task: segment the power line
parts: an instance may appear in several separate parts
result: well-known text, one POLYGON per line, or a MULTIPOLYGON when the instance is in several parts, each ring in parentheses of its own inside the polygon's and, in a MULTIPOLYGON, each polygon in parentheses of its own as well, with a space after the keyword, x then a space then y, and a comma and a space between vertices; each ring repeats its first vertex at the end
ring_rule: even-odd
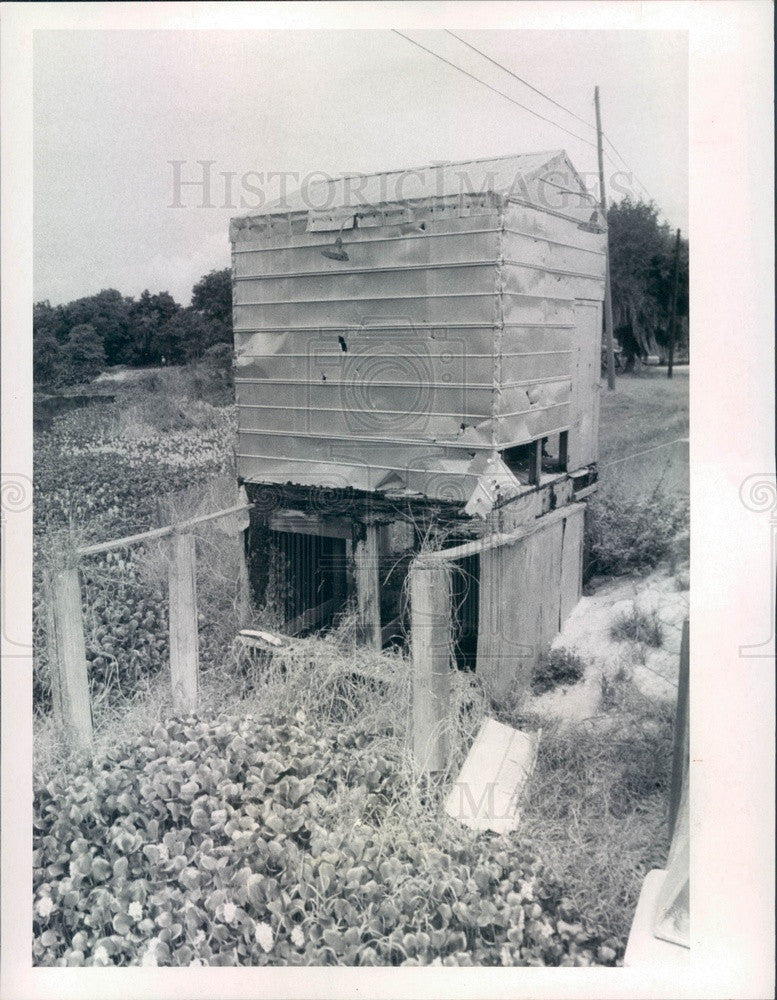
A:
POLYGON ((444 29, 447 33, 490 62, 560 109, 566 112, 587 127, 594 129, 595 126, 571 110, 555 100, 482 51, 449 29, 444 29))
MULTIPOLYGON (((573 111, 560 103, 472 44, 448 28, 444 31, 495 66, 499 68, 525 86, 577 120, 587 127, 595 129, 595 126, 573 111)), ((651 194, 603 129, 602 134, 604 138, 649 198, 654 200, 651 194)), ((618 166, 606 152, 604 153, 617 170, 618 166)))
MULTIPOLYGON (((604 131, 603 136, 620 159, 623 164, 640 186, 650 200, 655 201, 655 200, 636 173, 616 148, 604 131)), ((609 155, 605 151, 605 154, 613 166, 617 168, 617 165, 609 155)))
MULTIPOLYGON (((596 143, 568 129, 559 123, 544 116, 516 100, 507 94, 437 53, 396 29, 390 29, 396 34, 435 58, 509 101, 516 106, 545 122, 558 128, 567 134, 596 149, 596 143)), ((571 114, 588 127, 593 127, 583 119, 536 88, 448 29, 444 29, 448 33, 510 75, 563 110, 571 114)), ((603 130, 603 136, 621 160, 626 168, 637 182, 649 199, 655 201, 652 195, 603 130)), ((620 169, 618 165, 605 150, 605 155, 614 168, 620 169)))
POLYGON ((556 122, 542 115, 517 101, 502 91, 494 87, 483 80, 396 29, 391 29, 393 32, 444 63, 462 73, 471 79, 481 84, 490 90, 541 120, 554 126, 571 136, 595 148, 596 143, 575 133, 556 122))

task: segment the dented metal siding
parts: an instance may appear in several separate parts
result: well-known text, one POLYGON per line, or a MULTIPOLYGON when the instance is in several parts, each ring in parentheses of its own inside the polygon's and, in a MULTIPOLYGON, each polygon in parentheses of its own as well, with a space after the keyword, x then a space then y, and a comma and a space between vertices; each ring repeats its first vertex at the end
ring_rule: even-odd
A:
MULTIPOLYGON (((466 500, 477 484, 479 464, 472 459, 573 426, 575 418, 575 299, 603 297, 604 236, 580 231, 578 223, 589 218, 588 205, 548 207, 539 178, 529 178, 512 201, 490 192, 463 197, 428 197, 408 205, 387 204, 358 209, 340 206, 321 212, 274 214, 233 221, 233 311, 237 361, 236 388, 239 418, 238 473, 248 481, 355 487, 372 491, 387 484, 432 496, 466 500), (339 238, 348 260, 334 260, 321 254, 339 238)), ((548 162, 549 169, 569 163, 562 154, 548 162)), ((507 175, 511 164, 500 162, 499 169, 507 175)))
MULTIPOLYGON (((572 428, 580 418, 579 408, 588 406, 591 389, 587 379, 585 393, 576 392, 575 381, 578 375, 577 299, 600 300, 603 296, 605 234, 583 232, 576 222, 547 211, 507 201, 504 213, 502 283, 504 330, 501 337, 501 379, 498 393, 497 420, 500 449, 572 428)), ((585 461, 594 461, 588 448, 585 461)))
POLYGON ((331 464, 361 488, 373 489, 393 469, 405 479, 439 459, 447 465, 461 458, 462 470, 471 460, 471 451, 492 448, 494 322, 496 295, 494 276, 499 243, 498 216, 494 213, 428 222, 426 232, 397 237, 396 226, 349 230, 342 239, 350 260, 333 262, 320 252, 333 244, 333 232, 289 234, 284 246, 265 247, 255 240, 234 243, 234 306, 241 476, 254 477, 300 481, 300 463, 331 464))

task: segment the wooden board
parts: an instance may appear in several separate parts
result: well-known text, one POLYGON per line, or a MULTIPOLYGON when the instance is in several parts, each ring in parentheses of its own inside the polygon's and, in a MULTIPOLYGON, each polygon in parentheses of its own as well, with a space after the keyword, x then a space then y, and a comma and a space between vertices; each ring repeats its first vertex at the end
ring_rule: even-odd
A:
POLYGON ((585 514, 585 506, 571 508, 569 516, 565 521, 561 567, 560 600, 560 619, 559 628, 562 628, 579 601, 582 593, 582 564, 585 514))
POLYGON ((573 380, 572 415, 572 425, 569 436, 568 468, 573 471, 598 460, 598 442, 602 325, 602 303, 597 301, 577 299, 575 303, 575 376, 573 380))
POLYGON ((522 694, 527 688, 540 657, 559 631, 579 599, 581 575, 583 507, 571 506, 547 515, 533 526, 533 531, 511 543, 507 541, 496 546, 483 545, 480 555, 480 604, 478 630, 477 672, 490 696, 499 701, 522 694))
POLYGON ((269 518, 268 523, 270 528, 275 531, 316 535, 350 540, 352 536, 352 524, 348 519, 344 518, 325 517, 319 514, 311 514, 296 510, 280 510, 272 513, 269 518))
POLYGON ((198 620, 196 590, 196 565, 195 538, 193 534, 174 534, 170 544, 171 554, 169 573, 170 664, 174 707, 176 712, 186 713, 195 711, 197 707, 199 678, 198 620))
POLYGON ((515 829, 519 821, 518 803, 534 765, 540 733, 529 734, 512 728, 490 718, 485 720, 468 754, 461 771, 445 803, 445 812, 473 829, 488 830, 503 834, 515 829))
POLYGON ((354 550, 354 575, 359 621, 359 630, 361 641, 378 649, 382 647, 382 638, 380 612, 380 591, 378 530, 375 524, 369 523, 365 525, 365 536, 357 541, 354 550))
POLYGON ((77 568, 70 567, 46 578, 47 623, 49 656, 52 684, 53 706, 57 720, 70 740, 81 750, 91 750, 93 735, 91 705, 83 622, 80 582, 77 568))

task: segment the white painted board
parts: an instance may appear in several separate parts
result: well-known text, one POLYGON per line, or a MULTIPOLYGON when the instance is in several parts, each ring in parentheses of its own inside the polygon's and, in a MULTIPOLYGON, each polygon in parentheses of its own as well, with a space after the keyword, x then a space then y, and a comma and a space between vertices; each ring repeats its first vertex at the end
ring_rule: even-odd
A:
POLYGON ((531 734, 520 731, 492 719, 486 718, 468 754, 461 771, 446 801, 445 810, 448 815, 477 830, 489 830, 501 834, 514 830, 519 822, 518 803, 535 761, 540 732, 531 734))

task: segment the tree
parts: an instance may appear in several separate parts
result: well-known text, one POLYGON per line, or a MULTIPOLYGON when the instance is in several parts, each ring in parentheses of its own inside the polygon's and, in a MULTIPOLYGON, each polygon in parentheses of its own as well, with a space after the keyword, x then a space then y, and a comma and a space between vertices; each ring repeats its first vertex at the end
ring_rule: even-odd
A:
POLYGON ((62 306, 52 307, 47 299, 34 304, 33 309, 33 333, 34 337, 48 334, 61 344, 65 342, 70 329, 62 306))
MULTIPOLYGON (((674 234, 668 225, 659 223, 657 207, 652 203, 636 202, 626 199, 609 207, 608 218, 612 298, 615 333, 629 362, 655 351, 666 341, 670 310, 674 244, 674 234)), ((680 291, 678 295, 678 315, 687 315, 688 245, 686 240, 680 261, 680 291)))
POLYGON ((58 381, 63 375, 62 348, 54 335, 48 330, 37 332, 34 327, 33 336, 33 372, 34 382, 44 385, 49 385, 58 381))
POLYGON ((33 304, 33 369, 34 381, 39 384, 50 385, 60 380, 64 374, 62 354, 62 346, 66 339, 68 332, 63 315, 62 307, 53 307, 47 300, 33 304))
POLYGON ((227 268, 222 270, 213 270, 199 280, 192 289, 192 308, 201 314, 212 326, 212 335, 209 340, 210 344, 221 342, 232 343, 232 285, 231 270, 227 268))
POLYGON ((92 326, 87 324, 81 324, 72 329, 65 348, 64 354, 71 376, 78 381, 88 380, 99 374, 105 367, 106 356, 100 336, 92 326))
POLYGON ((133 358, 137 363, 148 364, 159 363, 163 355, 172 361, 172 347, 166 329, 169 322, 181 309, 179 305, 167 291, 152 295, 148 290, 144 290, 138 301, 133 303, 130 309, 130 317, 133 329, 133 358))
POLYGON ((213 334, 212 323, 190 306, 180 310, 166 322, 162 332, 162 337, 167 347, 166 356, 171 362, 182 363, 198 359, 210 345, 213 334))
POLYGON ((123 364, 130 364, 134 361, 135 339, 131 313, 133 302, 132 298, 124 297, 116 289, 108 289, 72 302, 62 308, 66 322, 66 330, 70 331, 74 326, 89 325, 95 330, 105 350, 105 360, 108 365, 123 364))

